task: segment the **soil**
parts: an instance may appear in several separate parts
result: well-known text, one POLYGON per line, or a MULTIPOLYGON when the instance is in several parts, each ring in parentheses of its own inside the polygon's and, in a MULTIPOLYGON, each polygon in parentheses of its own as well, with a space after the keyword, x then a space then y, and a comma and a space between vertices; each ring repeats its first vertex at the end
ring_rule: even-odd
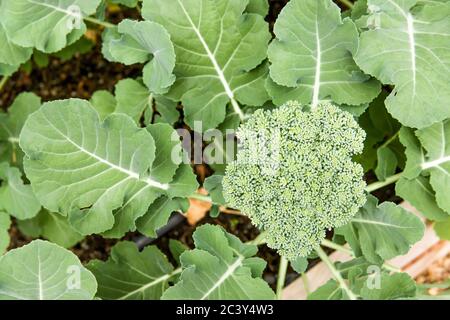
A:
MULTIPOLYGON (((112 92, 116 83, 121 79, 129 77, 133 78, 141 76, 142 65, 125 66, 121 64, 107 62, 102 55, 99 41, 90 52, 85 54, 77 54, 71 59, 65 62, 51 56, 48 67, 40 69, 34 64, 30 73, 22 70, 14 74, 0 93, 0 107, 6 109, 14 100, 19 93, 27 91, 36 93, 44 101, 71 98, 89 99, 96 90, 104 89, 112 92)), ((198 224, 210 223, 223 226, 227 231, 237 236, 244 242, 255 238, 259 232, 246 217, 227 214, 222 214, 217 218, 205 217, 198 224)), ((71 250, 85 263, 93 259, 107 260, 111 249, 117 241, 103 238, 99 236, 88 236, 71 250)), ((168 246, 169 239, 177 239, 192 248, 192 234, 196 226, 192 226, 185 221, 154 242, 173 261, 168 246)), ((273 288, 276 282, 279 257, 274 250, 262 244, 259 251, 258 255, 266 261, 268 265, 264 274, 264 278, 273 288)), ((11 238, 11 244, 9 249, 18 248, 32 240, 22 235, 13 222, 10 232, 11 238)), ((273 28, 273 22, 282 8, 288 0, 271 0, 270 14, 267 18, 273 28)), ((125 10, 108 14, 108 21, 117 22, 126 17, 137 18, 139 14, 134 10, 125 10)), ((381 200, 400 201, 395 195, 393 186, 388 186, 374 193, 381 200)), ((289 268, 287 276, 287 283, 291 283, 298 275, 289 268)), ((122 239, 131 240, 139 235, 136 233, 129 233, 122 239)), ((93 31, 91 37, 100 39, 100 31, 93 31)), ((444 268, 450 269, 450 257, 443 264, 444 268)), ((374 177, 369 175, 366 179, 370 182, 374 177)), ((310 267, 314 265, 316 261, 311 261, 310 267)))

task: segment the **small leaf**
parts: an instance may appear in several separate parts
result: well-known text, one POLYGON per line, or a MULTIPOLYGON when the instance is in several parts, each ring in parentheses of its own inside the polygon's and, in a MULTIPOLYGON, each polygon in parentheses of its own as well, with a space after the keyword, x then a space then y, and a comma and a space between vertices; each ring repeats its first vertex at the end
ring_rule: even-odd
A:
POLYGON ((380 275, 376 274, 368 277, 380 277, 379 282, 379 287, 373 285, 369 279, 365 281, 363 286, 360 292, 361 297, 366 300, 392 300, 400 298, 414 297, 416 293, 416 286, 415 282, 408 274, 404 273, 395 273, 391 275, 383 273, 380 275))
POLYGON ((193 236, 196 249, 184 252, 181 256, 183 271, 179 282, 164 292, 162 299, 197 299, 201 300, 212 299, 218 300, 239 299, 274 299, 274 294, 266 282, 253 276, 261 273, 261 268, 265 263, 258 258, 251 258, 257 251, 256 246, 241 243, 237 238, 225 233, 220 227, 209 225, 204 225, 197 228, 193 236))
POLYGON ((168 33, 162 26, 154 22, 146 21, 136 21, 125 19, 118 26, 118 32, 121 36, 116 39, 112 39, 108 46, 108 51, 115 60, 125 64, 144 63, 149 61, 144 67, 143 72, 144 82, 151 92, 158 94, 166 93, 175 80, 175 76, 172 74, 175 64, 175 52, 168 33))
POLYGON ((394 174, 397 167, 397 162, 398 164, 397 158, 394 152, 387 147, 382 147, 377 149, 377 166, 375 169, 375 173, 377 177, 380 181, 384 181, 388 177, 394 174))
POLYGON ((169 239, 169 248, 172 255, 177 262, 179 266, 181 264, 180 260, 180 256, 186 251, 190 249, 184 244, 180 241, 173 239, 169 239))
POLYGON ((126 299, 135 300, 144 300, 159 299, 164 291, 168 286, 169 281, 175 273, 172 266, 164 255, 154 246, 148 246, 141 252, 139 252, 135 243, 124 241, 117 244, 113 247, 110 258, 105 262, 98 260, 93 260, 86 267, 96 276, 98 283, 98 288, 97 297, 109 300, 113 299, 122 300, 126 299))
POLYGON ((109 91, 103 90, 99 90, 95 92, 94 93, 89 101, 98 113, 101 120, 103 120, 108 116, 114 112, 116 108, 117 102, 115 98, 109 91))
POLYGON ((350 223, 335 230, 337 233, 343 235, 353 249, 357 256, 364 256, 369 262, 378 263, 406 253, 413 244, 422 238, 424 231, 424 226, 420 219, 411 213, 401 207, 390 202, 384 202, 378 205, 378 200, 374 197, 369 195, 365 204, 354 217, 350 223))
POLYGON ((0 188, 0 209, 4 210, 11 215, 19 219, 28 219, 37 215, 40 210, 41 206, 34 193, 30 185, 25 185, 21 177, 21 173, 17 168, 11 167, 6 163, 0 163, 0 181, 2 180, 0 188))
POLYGON ((306 270, 308 266, 308 261, 306 257, 297 257, 295 260, 291 261, 290 260, 291 266, 295 272, 300 273, 304 273, 306 270))
POLYGON ((450 217, 449 217, 445 220, 436 222, 434 225, 434 229, 436 233, 441 239, 450 240, 450 217))
POLYGON ((92 273, 85 269, 75 255, 71 252, 47 241, 36 240, 18 249, 11 250, 0 258, 0 299, 29 300, 88 300, 92 299, 97 289, 97 285, 96 280, 92 273))

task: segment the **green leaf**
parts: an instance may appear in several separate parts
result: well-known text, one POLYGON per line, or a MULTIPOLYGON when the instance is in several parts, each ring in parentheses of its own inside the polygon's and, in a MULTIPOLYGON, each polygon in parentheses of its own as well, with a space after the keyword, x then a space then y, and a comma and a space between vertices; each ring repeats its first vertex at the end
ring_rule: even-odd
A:
POLYGON ((417 178, 410 180, 402 177, 396 184, 395 190, 397 195, 401 197, 415 207, 422 215, 431 220, 437 221, 441 221, 449 217, 449 215, 437 205, 436 200, 435 193, 429 182, 429 177, 419 176, 417 178))
POLYGON ((382 147, 377 149, 377 166, 375 169, 375 173, 377 177, 380 181, 384 181, 388 177, 394 174, 397 167, 397 162, 398 164, 397 158, 394 152, 389 149, 389 147, 382 147))
POLYGON ((395 88, 386 100, 387 110, 405 126, 423 128, 443 119, 450 117, 450 109, 448 105, 450 94, 447 85, 450 81, 450 62, 447 53, 450 49, 450 43, 447 39, 450 35, 450 3, 440 6, 422 6, 414 7, 418 0, 405 1, 401 0, 368 0, 369 14, 366 27, 370 29, 361 34, 359 49, 355 57, 357 63, 365 72, 377 77, 383 84, 393 84, 395 88))
POLYGON ((291 266, 295 272, 300 273, 301 273, 305 272, 308 266, 308 259, 305 257, 297 257, 295 260, 291 261, 290 260, 291 266))
POLYGON ((223 196, 223 190, 222 183, 223 175, 221 175, 215 174, 205 179, 204 183, 204 187, 208 192, 211 198, 214 203, 219 204, 225 205, 227 203, 226 202, 223 196))
POLYGON ((115 87, 115 93, 117 104, 116 113, 122 113, 126 114, 132 118, 138 124, 143 113, 147 108, 151 108, 151 102, 152 98, 151 94, 146 87, 139 82, 133 79, 123 79, 118 82, 115 87))
POLYGON ((175 52, 168 33, 162 26, 156 23, 148 21, 136 21, 125 19, 118 26, 118 32, 121 36, 116 39, 111 39, 108 45, 108 50, 114 60, 125 64, 144 63, 149 61, 144 67, 143 72, 144 82, 151 92, 158 94, 162 94, 168 91, 169 87, 174 83, 176 77, 172 74, 175 64, 175 52))
POLYGON ((149 106, 149 107, 145 109, 144 115, 146 124, 155 123, 165 123, 173 125, 179 120, 180 114, 177 108, 178 103, 169 99, 164 96, 160 95, 156 95, 152 97, 153 99, 153 107, 149 106))
POLYGON ((259 278, 266 263, 258 258, 252 258, 257 252, 257 246, 240 243, 239 239, 225 232, 219 227, 211 225, 204 225, 197 228, 193 236, 196 249, 184 252, 181 256, 181 261, 183 268, 180 280, 176 285, 166 290, 162 297, 164 299, 197 299, 201 300, 212 299, 218 300, 239 299, 274 299, 274 294, 266 282, 259 278))
POLYGON ((430 175, 430 183, 436 193, 436 199, 438 206, 450 214, 450 196, 449 198, 450 183, 450 120, 445 120, 445 121, 437 123, 431 126, 417 131, 416 134, 426 152, 426 159, 422 158, 421 161, 420 167, 425 173, 430 175))
POLYGON ((436 233, 441 239, 450 240, 450 217, 449 217, 445 220, 436 222, 434 225, 434 229, 436 233))
POLYGON ((5 152, 10 163, 20 166, 22 165, 23 152, 18 146, 20 133, 25 122, 29 115, 36 111, 41 107, 41 99, 33 93, 24 92, 18 95, 12 104, 8 109, 8 113, 0 113, 0 141, 7 143, 7 148, 5 152))
MULTIPOLYGON (((2 48, 0 51, 0 64, 3 64, 11 66, 18 66, 28 60, 31 56, 33 50, 30 48, 25 48, 17 45, 12 42, 9 38, 4 28, 2 19, 0 19, 0 43, 2 43, 2 48)), ((0 5, 1 7, 1 0, 0 5)))
POLYGON ((165 255, 158 250, 155 246, 148 246, 140 253, 134 243, 125 241, 126 242, 120 242, 113 247, 110 258, 105 262, 98 260, 91 261, 86 267, 93 272, 98 282, 98 289, 97 296, 103 299, 121 299, 142 300, 159 299, 166 288, 168 287, 170 279, 180 271, 179 269, 174 271, 173 267, 168 261, 165 255))
POLYGON ((3 212, 0 211, 0 256, 5 252, 8 247, 10 242, 10 238, 8 230, 9 230, 11 224, 11 220, 9 215, 7 213, 3 212))
POLYGON ((0 190, 0 209, 4 210, 11 215, 19 219, 27 219, 36 216, 40 210, 41 206, 39 202, 36 198, 30 185, 25 185, 22 179, 22 174, 19 169, 10 166, 6 163, 0 163, 0 179, 1 183, 0 190))
MULTIPOLYGON (((185 183, 180 185, 176 175, 170 183, 155 180, 152 176, 168 175, 166 164, 162 166, 156 161, 156 167, 151 167, 155 160, 159 158, 159 144, 155 146, 155 141, 149 131, 138 128, 131 118, 122 114, 113 114, 100 123, 98 115, 89 102, 77 99, 70 99, 47 103, 27 120, 20 137, 20 144, 27 156, 24 164, 25 170, 38 198, 47 209, 67 215, 72 226, 81 234, 100 233, 115 227, 111 233, 118 234, 135 228, 134 221, 145 213, 152 202, 164 193, 172 197, 179 197, 191 192, 195 186, 185 183)), ((180 168, 184 173, 182 180, 193 175, 189 165, 185 169, 183 164, 180 168)))
POLYGON ((375 274, 371 277, 379 276, 379 287, 369 285, 370 279, 366 280, 360 292, 361 297, 366 300, 392 300, 400 298, 414 297, 416 293, 416 286, 415 282, 408 274, 404 273, 395 273, 391 275, 383 273, 380 275, 375 274))
POLYGON ((25 47, 33 47, 43 52, 49 53, 56 52, 73 43, 81 37, 86 32, 86 26, 83 21, 83 16, 87 16, 95 13, 100 0, 47 0, 43 1, 33 0, 17 0, 13 1, 3 1, 0 18, 8 36, 15 44, 25 47))
POLYGON ((308 295, 307 299, 310 300, 346 300, 349 298, 348 297, 345 292, 338 284, 335 280, 331 279, 327 281, 327 282, 312 293, 308 295))
POLYGON ((95 44, 95 43, 85 37, 83 37, 78 40, 72 44, 57 52, 52 55, 55 56, 59 58, 64 62, 69 60, 73 58, 76 54, 83 54, 88 52, 91 51, 95 44))
POLYGON ((350 223, 340 228, 336 229, 337 234, 343 235, 350 245, 357 256, 364 256, 369 262, 378 263, 395 257, 407 253, 411 246, 422 238, 424 231, 424 226, 420 219, 400 206, 390 202, 384 202, 378 205, 378 201, 375 197, 368 195, 366 203, 355 216, 350 223))
POLYGON ((99 90, 95 92, 94 93, 89 101, 98 113, 101 120, 105 120, 104 119, 115 111, 117 103, 116 99, 109 91, 105 90, 99 90))
POLYGON ((92 273, 85 269, 77 258, 73 253, 47 241, 36 240, 18 249, 11 250, 0 258, 0 300, 8 299, 29 300, 85 300, 92 299, 97 289, 97 284, 95 278, 92 273))
POLYGON ((19 226, 22 232, 24 227, 26 233, 31 233, 30 236, 35 237, 41 236, 46 239, 62 247, 67 248, 72 247, 83 239, 84 237, 80 234, 70 225, 67 217, 65 217, 58 213, 53 213, 46 210, 41 210, 37 216, 29 220, 24 220, 20 221, 19 226))
POLYGON ((267 76, 267 67, 256 68, 266 57, 267 44, 270 39, 270 35, 267 24, 261 15, 244 12, 249 0, 144 0, 142 12, 144 18, 161 24, 169 31, 175 50, 177 60, 174 72, 178 77, 168 94, 170 98, 183 103, 186 122, 192 127, 195 120, 203 121, 203 130, 215 127, 224 120, 226 105, 231 103, 235 112, 243 116, 239 103, 255 106, 261 105, 269 99, 264 88, 264 83, 267 76), (247 98, 249 91, 256 93, 251 99, 247 98))
POLYGON ((249 0, 246 8, 246 12, 258 14, 264 17, 268 16, 269 10, 269 4, 268 0, 249 0))
POLYGON ((358 48, 358 32, 352 20, 346 19, 342 20, 339 7, 330 0, 295 0, 289 2, 283 9, 278 18, 274 28, 276 38, 269 47, 268 55, 271 62, 270 75, 273 82, 268 82, 268 90, 277 105, 290 100, 297 100, 302 103, 311 103, 314 107, 322 100, 330 99, 338 104, 360 105, 371 101, 380 93, 380 84, 375 80, 364 74, 354 62, 352 56, 358 48))
POLYGON ((180 241, 173 239, 169 239, 169 249, 173 257, 176 261, 179 266, 181 264, 180 260, 180 256, 186 251, 190 249, 184 244, 180 241))
POLYGON ((136 221, 137 229, 139 232, 147 236, 156 238, 157 234, 156 231, 165 225, 173 212, 182 209, 178 199, 171 199, 167 197, 163 196, 155 201, 149 208, 146 214, 140 218, 136 221))

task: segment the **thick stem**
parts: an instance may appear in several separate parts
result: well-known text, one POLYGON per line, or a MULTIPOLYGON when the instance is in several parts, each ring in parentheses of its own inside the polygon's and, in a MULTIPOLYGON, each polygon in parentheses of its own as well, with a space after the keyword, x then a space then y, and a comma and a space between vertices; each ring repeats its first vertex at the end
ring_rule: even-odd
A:
POLYGON ((301 277, 303 284, 304 289, 307 296, 310 294, 310 290, 308 277, 307 276, 305 272, 303 272, 302 274, 301 272, 301 277))
POLYGON ((8 80, 9 78, 9 76, 4 76, 0 81, 0 90, 2 90, 2 89, 8 80))
POLYGON ((117 25, 108 22, 99 20, 95 18, 87 16, 86 15, 83 19, 92 23, 100 25, 106 28, 112 28, 116 26, 117 25))
POLYGON ((348 8, 351 9, 355 6, 354 5, 350 0, 339 0, 339 2, 340 2, 348 8))
POLYGON ((266 241, 265 239, 267 231, 264 231, 260 233, 256 238, 252 240, 247 242, 248 244, 257 245, 257 246, 265 243, 266 241))
POLYGON ((286 276, 288 265, 288 261, 285 257, 281 256, 278 273, 276 289, 276 295, 278 300, 282 300, 282 292, 284 287, 286 276))
POLYGON ((344 290, 350 300, 357 300, 357 298, 353 292, 350 289, 340 273, 335 267, 333 263, 329 258, 327 254, 323 251, 323 250, 320 246, 316 248, 316 251, 321 260, 322 260, 331 272, 334 278, 338 283, 340 287, 344 290))
POLYGON ((364 189, 369 193, 384 187, 395 182, 399 180, 402 174, 401 172, 387 178, 383 181, 380 181, 367 185, 368 186, 364 189))

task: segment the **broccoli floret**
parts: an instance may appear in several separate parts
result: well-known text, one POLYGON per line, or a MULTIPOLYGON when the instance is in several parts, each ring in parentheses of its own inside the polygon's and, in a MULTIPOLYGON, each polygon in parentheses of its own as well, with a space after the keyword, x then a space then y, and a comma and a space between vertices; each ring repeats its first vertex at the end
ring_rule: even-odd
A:
POLYGON ((294 102, 290 102, 272 111, 257 110, 249 120, 239 128, 237 134, 240 144, 236 160, 227 166, 223 182, 224 196, 229 206, 239 209, 250 217, 253 223, 260 228, 267 231, 267 244, 289 259, 294 259, 299 256, 306 256, 325 238, 325 230, 347 224, 365 202, 363 170, 360 165, 352 161, 352 156, 362 151, 365 133, 358 125, 351 114, 329 103, 323 103, 313 109, 294 102))

